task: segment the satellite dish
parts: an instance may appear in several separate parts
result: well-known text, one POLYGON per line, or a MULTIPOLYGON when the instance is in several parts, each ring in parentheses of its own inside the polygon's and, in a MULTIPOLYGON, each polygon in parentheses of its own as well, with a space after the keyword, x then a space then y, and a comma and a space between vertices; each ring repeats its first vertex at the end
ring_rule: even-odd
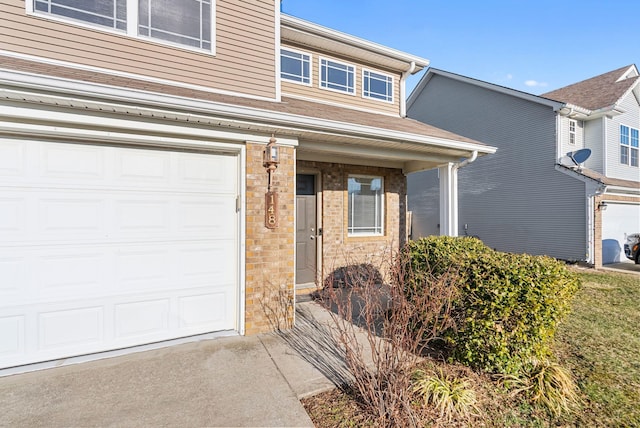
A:
POLYGON ((579 167, 583 163, 590 157, 591 153, 591 149, 581 149, 576 151, 567 153, 567 155, 562 157, 559 161, 563 166, 570 167, 579 167))
POLYGON ((590 156, 591 155, 591 151, 592 150, 584 148, 586 149, 582 149, 572 152, 568 153, 568 155, 573 161, 577 165, 584 163, 590 156))

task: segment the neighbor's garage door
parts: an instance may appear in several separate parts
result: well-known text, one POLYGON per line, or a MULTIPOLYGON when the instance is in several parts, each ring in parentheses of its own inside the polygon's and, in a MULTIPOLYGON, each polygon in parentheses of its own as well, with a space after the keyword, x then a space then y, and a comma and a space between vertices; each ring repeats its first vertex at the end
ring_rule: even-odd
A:
POLYGON ((602 213, 602 252, 603 264, 607 264, 627 260, 624 253, 625 234, 640 233, 640 205, 636 204, 626 204, 607 202, 607 208, 602 213))
POLYGON ((215 331, 236 329, 238 284, 238 226, 236 208, 238 156, 219 154, 75 144, 0 140, 0 368, 115 349, 215 331))

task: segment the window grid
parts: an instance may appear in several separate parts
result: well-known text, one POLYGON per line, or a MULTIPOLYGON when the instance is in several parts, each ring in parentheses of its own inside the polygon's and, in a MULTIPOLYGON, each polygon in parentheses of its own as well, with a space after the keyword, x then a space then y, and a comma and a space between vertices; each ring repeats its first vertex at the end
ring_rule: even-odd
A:
POLYGON ((126 0, 104 0, 94 5, 94 11, 89 7, 82 9, 73 5, 78 6, 77 2, 66 0, 34 0, 33 5, 35 11, 42 12, 53 15, 59 16, 76 21, 83 22, 109 28, 126 31, 126 0))
POLYGON ((119 31, 133 37, 139 37, 183 47, 212 52, 213 16, 212 0, 185 0, 178 2, 167 0, 95 0, 91 2, 83 2, 76 0, 32 0, 33 12, 47 14, 54 18, 73 21, 83 24, 119 31), (127 2, 134 7, 128 12, 132 22, 127 23, 127 2))
POLYGON ((311 84, 311 55, 286 49, 281 49, 281 78, 287 80, 297 83, 309 85, 311 84))
POLYGON ((379 236, 383 235, 384 202, 383 203, 384 191, 384 184, 383 177, 373 176, 349 175, 348 180, 348 232, 349 236, 379 236))
POLYGON ((639 166, 639 139, 640 131, 637 129, 628 127, 624 125, 620 125, 620 163, 626 165, 637 167, 639 166))
POLYGON ((321 58, 320 61, 320 87, 322 88, 350 94, 355 94, 355 86, 354 81, 355 71, 355 67, 351 65, 321 58))
POLYGON ((576 121, 570 119, 569 124, 569 143, 573 145, 575 145, 576 141, 576 121))
POLYGON ((363 70, 363 97, 368 98, 390 102, 393 102, 393 77, 383 74, 374 72, 367 70, 363 70))

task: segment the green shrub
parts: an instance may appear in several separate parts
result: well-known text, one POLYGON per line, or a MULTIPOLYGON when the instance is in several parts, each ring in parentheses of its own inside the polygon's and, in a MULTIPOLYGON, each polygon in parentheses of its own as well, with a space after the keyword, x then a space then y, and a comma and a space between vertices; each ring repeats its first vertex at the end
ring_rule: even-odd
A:
POLYGON ((410 299, 429 286, 430 280, 456 272, 455 279, 450 285, 457 288, 451 310, 455 320, 455 326, 440 333, 450 347, 450 358, 474 368, 494 373, 517 374, 527 362, 534 359, 543 360, 551 353, 549 348, 559 322, 569 309, 570 300, 579 287, 578 276, 569 271, 563 263, 549 257, 511 254, 494 251, 477 239, 468 237, 429 237, 407 243, 400 259, 405 262, 405 292, 410 299))

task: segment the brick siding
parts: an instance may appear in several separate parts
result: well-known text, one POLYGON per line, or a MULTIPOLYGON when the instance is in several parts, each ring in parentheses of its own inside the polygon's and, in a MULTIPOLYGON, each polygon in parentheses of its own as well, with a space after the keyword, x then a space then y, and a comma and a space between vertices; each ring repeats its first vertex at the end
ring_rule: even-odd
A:
POLYGON ((323 280, 338 268, 353 264, 370 263, 379 268, 384 277, 392 253, 406 242, 406 178, 400 169, 348 165, 344 164, 304 161, 298 161, 297 165, 299 169, 319 171, 322 185, 322 224, 318 226, 323 228, 322 243, 322 274, 323 280), (372 237, 349 237, 347 232, 348 220, 348 205, 347 182, 349 174, 375 175, 384 177, 384 235, 372 237))

